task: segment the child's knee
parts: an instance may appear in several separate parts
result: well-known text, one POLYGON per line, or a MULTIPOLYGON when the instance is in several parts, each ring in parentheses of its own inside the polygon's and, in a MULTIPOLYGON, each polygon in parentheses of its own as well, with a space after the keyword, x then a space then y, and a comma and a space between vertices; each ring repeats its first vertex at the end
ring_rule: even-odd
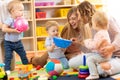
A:
POLYGON ((100 65, 102 69, 107 70, 111 69, 111 65, 107 62, 103 62, 105 63, 101 63, 100 65))

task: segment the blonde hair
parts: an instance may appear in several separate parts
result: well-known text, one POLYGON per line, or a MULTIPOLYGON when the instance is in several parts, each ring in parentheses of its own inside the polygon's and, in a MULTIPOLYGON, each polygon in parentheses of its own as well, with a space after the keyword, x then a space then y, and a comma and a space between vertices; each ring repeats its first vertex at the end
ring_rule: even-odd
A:
MULTIPOLYGON (((73 37, 77 37, 79 34, 76 30, 72 28, 69 22, 69 17, 73 14, 77 16, 78 16, 77 11, 77 7, 73 7, 68 11, 67 18, 68 22, 69 23, 65 24, 64 28, 61 33, 61 37, 66 38, 64 39, 69 39, 73 37), (66 30, 67 30, 67 31, 66 32, 66 30)), ((81 28, 79 26, 77 28, 81 28)), ((78 22, 78 24, 79 24, 79 23, 78 22)), ((79 29, 79 30, 80 30, 81 29, 79 29)))
POLYGON ((77 6, 79 11, 82 18, 84 19, 84 17, 86 17, 90 25, 92 25, 91 20, 94 13, 96 12, 95 7, 95 6, 91 4, 91 3, 87 1, 84 1, 77 6))
POLYGON ((46 31, 48 31, 50 27, 54 26, 59 27, 59 25, 57 21, 48 21, 45 23, 46 31))
MULTIPOLYGON (((77 29, 73 29, 70 24, 69 21, 65 24, 65 25, 61 33, 61 37, 65 39, 69 39, 75 37, 76 38, 80 37, 81 42, 83 40, 91 37, 91 31, 89 26, 85 26, 81 25, 81 24, 79 21, 77 28, 79 31, 79 32, 75 30, 77 29), (81 34, 81 35, 80 36, 80 34, 81 34)), ((76 14, 74 15, 78 16, 77 13, 77 7, 72 7, 69 11, 67 15, 67 19, 68 18, 73 14, 76 14)))
POLYGON ((7 6, 8 11, 11 13, 11 12, 15 6, 18 7, 16 6, 23 5, 21 1, 16 0, 12 0, 14 1, 9 2, 7 6))
POLYGON ((95 27, 101 29, 108 29, 108 17, 105 12, 99 11, 98 11, 95 13, 94 14, 92 17, 93 23, 97 24, 96 25, 95 27))
POLYGON ((73 14, 75 14, 78 18, 77 7, 73 7, 68 11, 67 16, 68 21, 69 21, 69 17, 73 14))

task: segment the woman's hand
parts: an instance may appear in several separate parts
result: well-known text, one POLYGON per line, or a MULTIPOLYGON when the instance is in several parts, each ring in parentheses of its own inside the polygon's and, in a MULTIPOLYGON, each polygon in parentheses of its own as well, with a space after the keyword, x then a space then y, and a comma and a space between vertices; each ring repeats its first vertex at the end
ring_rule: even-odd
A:
POLYGON ((81 45, 81 41, 77 38, 73 38, 69 39, 71 40, 73 44, 81 45))
POLYGON ((110 53, 114 52, 115 49, 113 45, 109 45, 109 46, 104 47, 99 50, 99 51, 102 55, 102 52, 104 54, 105 53, 109 53, 110 51, 110 53))
POLYGON ((71 38, 70 40, 74 42, 78 41, 78 39, 76 38, 71 38))

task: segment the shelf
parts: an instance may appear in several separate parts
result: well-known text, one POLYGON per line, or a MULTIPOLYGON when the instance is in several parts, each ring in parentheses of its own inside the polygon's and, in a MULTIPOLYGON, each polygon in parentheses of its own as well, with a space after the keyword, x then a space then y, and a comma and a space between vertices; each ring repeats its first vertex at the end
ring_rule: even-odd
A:
POLYGON ((26 53, 35 53, 35 51, 26 51, 26 53))
POLYGON ((78 6, 76 5, 56 5, 52 6, 35 6, 35 8, 49 8, 47 9, 52 8, 69 8, 74 6, 78 6))
POLYGON ((59 20, 68 19, 65 17, 59 17, 57 18, 46 18, 36 19, 36 21, 40 21, 47 20, 59 20))
POLYGON ((34 20, 31 19, 26 19, 30 22, 34 20))
POLYGON ((31 4, 31 1, 22 1, 23 4, 27 4, 27 3, 31 4))
POLYGON ((37 38, 43 38, 43 39, 47 37, 45 36, 37 36, 37 38))
MULTIPOLYGON (((67 17, 59 17, 57 16, 62 16, 60 14, 63 14, 66 16, 65 13, 67 14, 67 12, 64 11, 68 11, 66 10, 62 11, 62 13, 57 12, 59 13, 57 13, 56 10, 57 11, 59 9, 64 9, 68 8, 68 9, 78 5, 79 4, 74 5, 76 4, 72 5, 73 4, 69 5, 60 5, 46 6, 35 6, 35 2, 33 3, 34 5, 34 20, 33 18, 34 22, 35 34, 35 43, 36 41, 35 46, 36 53, 40 53, 41 54, 47 51, 42 47, 42 48, 40 47, 44 45, 44 42, 43 41, 45 40, 46 36, 42 35, 44 36, 37 36, 36 32, 38 31, 38 34, 40 30, 36 28, 39 27, 45 27, 44 24, 48 21, 53 21, 51 20, 56 21, 60 24, 60 25, 64 27, 64 26, 67 22, 67 17), (40 9, 41 12, 46 12, 46 18, 36 18, 36 9, 40 9), (55 13, 59 15, 56 15, 54 14, 55 12, 55 13), (41 42, 40 45, 39 44, 38 46, 39 42, 41 42)), ((99 8, 104 5, 103 4, 103 3, 100 2, 100 4, 98 1, 91 4, 95 5, 98 9, 99 8)), ((57 3, 63 0, 52 0, 56 3, 57 3)), ((47 1, 45 0, 37 0, 42 2, 43 1, 47 1)))
POLYGON ((33 39, 33 37, 23 37, 22 40, 29 39, 33 39))

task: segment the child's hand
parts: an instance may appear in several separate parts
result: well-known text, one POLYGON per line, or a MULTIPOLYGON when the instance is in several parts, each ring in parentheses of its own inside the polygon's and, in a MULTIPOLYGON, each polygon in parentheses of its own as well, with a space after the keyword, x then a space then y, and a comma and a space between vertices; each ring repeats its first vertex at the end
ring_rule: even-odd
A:
POLYGON ((61 50, 65 52, 66 48, 61 48, 61 50))
POLYGON ((56 47, 54 43, 52 43, 51 47, 52 45, 52 48, 55 48, 56 47))
POLYGON ((15 29, 14 31, 17 33, 21 33, 19 30, 15 29))
POLYGON ((99 51, 99 54, 103 57, 112 57, 112 52, 110 51, 103 52, 99 51))
POLYGON ((99 50, 101 53, 114 52, 115 48, 114 50, 114 46, 110 45, 105 47, 104 47, 99 50))

